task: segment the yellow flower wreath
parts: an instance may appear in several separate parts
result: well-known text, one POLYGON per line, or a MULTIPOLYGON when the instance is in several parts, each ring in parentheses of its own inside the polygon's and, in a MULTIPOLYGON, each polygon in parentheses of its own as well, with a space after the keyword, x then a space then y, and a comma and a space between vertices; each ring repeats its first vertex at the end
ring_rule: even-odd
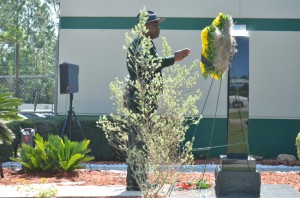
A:
POLYGON ((206 79, 208 75, 217 80, 221 79, 225 71, 228 70, 229 66, 231 63, 233 56, 236 51, 236 44, 235 40, 231 34, 231 28, 233 24, 231 16, 220 13, 214 20, 211 25, 204 28, 201 33, 202 48, 201 57, 200 68, 201 72, 206 79))

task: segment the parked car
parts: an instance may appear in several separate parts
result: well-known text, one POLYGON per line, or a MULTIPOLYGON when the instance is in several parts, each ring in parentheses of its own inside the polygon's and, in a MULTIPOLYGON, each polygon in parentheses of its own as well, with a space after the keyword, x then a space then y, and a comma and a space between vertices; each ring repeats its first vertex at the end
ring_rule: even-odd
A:
POLYGON ((229 96, 229 107, 236 108, 240 108, 248 106, 248 98, 246 97, 241 96, 237 95, 232 95, 234 96, 229 96))
POLYGON ((24 119, 37 118, 46 118, 51 117, 54 115, 50 113, 43 113, 27 112, 21 112, 17 114, 24 119))

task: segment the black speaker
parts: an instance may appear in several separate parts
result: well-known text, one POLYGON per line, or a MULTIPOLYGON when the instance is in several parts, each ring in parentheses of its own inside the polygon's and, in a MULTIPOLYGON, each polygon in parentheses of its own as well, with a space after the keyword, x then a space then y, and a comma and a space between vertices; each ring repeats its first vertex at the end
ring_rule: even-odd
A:
POLYGON ((60 94, 64 94, 75 93, 79 91, 78 84, 79 67, 78 65, 64 62, 65 63, 60 64, 60 94))

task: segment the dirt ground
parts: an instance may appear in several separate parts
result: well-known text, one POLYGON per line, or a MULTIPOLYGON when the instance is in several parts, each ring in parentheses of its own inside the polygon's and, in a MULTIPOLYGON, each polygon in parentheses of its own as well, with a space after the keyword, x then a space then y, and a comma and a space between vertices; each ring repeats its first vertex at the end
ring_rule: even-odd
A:
MULTIPOLYGON (((97 186, 108 185, 125 185, 126 176, 126 172, 114 172, 99 170, 84 170, 80 169, 70 173, 62 173, 52 174, 39 172, 37 173, 22 173, 19 171, 11 170, 4 167, 4 178, 0 178, 0 185, 13 185, 39 183, 54 183, 57 185, 73 185, 84 186, 93 185, 97 186)), ((263 184, 286 184, 290 185, 296 189, 300 192, 300 172, 261 172, 261 180, 263 184)), ((178 180, 178 182, 189 181, 195 181, 200 178, 204 178, 212 184, 214 184, 214 173, 199 173, 192 172, 190 173, 180 173, 178 180)), ((275 165, 279 165, 300 166, 300 160, 292 163, 282 163, 275 160, 264 160, 256 162, 260 164, 275 165)), ((201 160, 195 161, 196 164, 211 163, 219 164, 219 160, 210 160, 209 162, 205 160, 201 160)), ((121 162, 98 162, 96 163, 111 164, 116 164, 121 162)))

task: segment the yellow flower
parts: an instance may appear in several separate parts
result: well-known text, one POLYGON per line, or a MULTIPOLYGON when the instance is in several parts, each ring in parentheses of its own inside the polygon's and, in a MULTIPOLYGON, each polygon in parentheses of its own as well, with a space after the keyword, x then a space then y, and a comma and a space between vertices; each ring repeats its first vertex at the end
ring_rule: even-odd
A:
POLYGON ((221 22, 221 18, 223 15, 223 13, 219 13, 218 17, 215 18, 212 24, 218 27, 219 26, 221 22))
POLYGON ((204 74, 206 71, 204 64, 201 62, 200 63, 200 69, 202 74, 204 74))
POLYGON ((208 43, 208 27, 206 27, 206 28, 202 30, 201 35, 201 39, 204 44, 204 42, 208 43))
POLYGON ((208 42, 208 28, 206 28, 202 31, 201 35, 202 45, 202 52, 206 51, 207 50, 208 42))
POLYGON ((202 51, 203 57, 204 55, 207 59, 207 53, 209 41, 208 43, 208 27, 206 27, 206 28, 202 30, 201 36, 202 44, 202 51))
POLYGON ((210 75, 213 79, 217 80, 221 79, 222 76, 220 76, 215 73, 211 73, 210 75))

